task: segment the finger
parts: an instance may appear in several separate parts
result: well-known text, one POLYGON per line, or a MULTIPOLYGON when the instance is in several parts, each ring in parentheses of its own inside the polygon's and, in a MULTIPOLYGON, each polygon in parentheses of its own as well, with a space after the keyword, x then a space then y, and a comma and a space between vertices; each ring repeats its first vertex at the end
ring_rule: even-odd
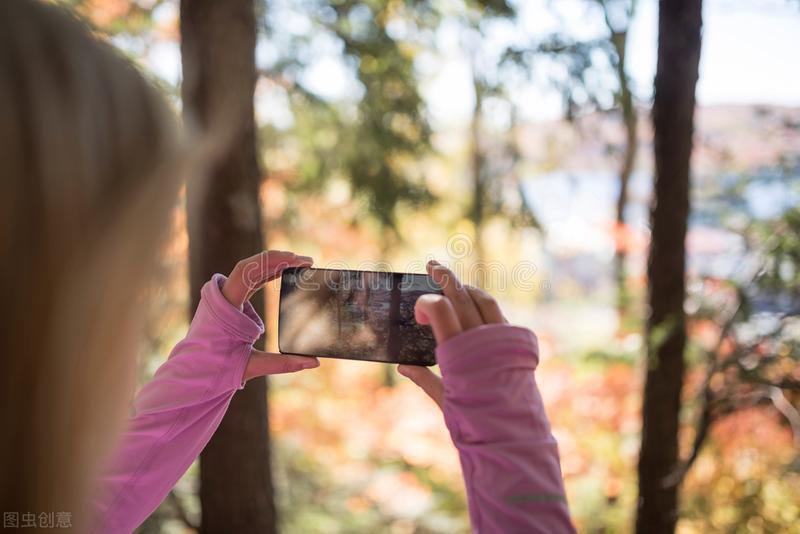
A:
POLYGON ((309 266, 313 264, 313 259, 309 256, 302 256, 286 251, 264 251, 240 263, 244 264, 241 268, 241 278, 247 290, 246 301, 266 283, 278 277, 286 268, 309 266))
POLYGON ((397 369, 400 374, 412 380, 418 386, 442 409, 444 396, 444 389, 442 379, 426 367, 411 365, 404 365, 400 364, 397 369))
POLYGON ((257 289, 266 282, 278 276, 281 272, 287 268, 313 264, 313 259, 309 256, 298 255, 292 252, 286 251, 271 250, 264 251, 243 261, 242 272, 244 274, 243 278, 247 287, 251 289, 257 289))
POLYGON ((293 255, 293 257, 277 260, 273 260, 269 261, 266 276, 266 281, 272 280, 278 277, 284 269, 295 267, 310 267, 313 263, 313 258, 309 256, 299 255, 293 255))
POLYGON ((237 307, 241 308, 244 302, 250 298, 255 290, 264 283, 263 277, 263 272, 267 264, 267 256, 262 252, 241 260, 235 265, 224 285, 222 289, 223 294, 230 303, 237 307))
POLYGON ((444 295, 451 301, 463 329, 467 330, 484 324, 483 320, 477 308, 475 303, 467 292, 463 283, 462 284, 451 270, 435 261, 430 261, 427 267, 429 273, 433 280, 442 287, 444 295))
POLYGON ((419 297, 415 304, 415 318, 417 323, 431 326, 437 343, 440 344, 452 337, 459 334, 462 330, 460 322, 448 298, 437 294, 426 294, 419 297))
POLYGON ((229 276, 222 289, 223 294, 230 303, 240 308, 257 291, 267 282, 275 278, 286 268, 295 267, 310 266, 314 260, 309 256, 299 256, 292 252, 284 251, 263 251, 238 262, 229 276))
POLYGON ((301 267, 310 267, 313 263, 313 259, 309 256, 297 256, 292 260, 276 264, 271 267, 270 268, 263 282, 257 288, 251 289, 248 293, 248 299, 260 289, 266 283, 279 277, 284 270, 288 268, 301 267))
POLYGON ((500 309, 496 301, 493 297, 483 290, 466 284, 465 288, 475 304, 485 324, 498 324, 507 322, 500 309))
POLYGON ((309 267, 313 265, 313 259, 307 256, 298 256, 295 260, 275 265, 267 274, 264 283, 274 280, 280 276, 284 270, 290 268, 309 267))
POLYGON ((295 258, 295 254, 290 252, 269 250, 271 251, 263 251, 240 262, 236 265, 240 272, 240 276, 245 286, 251 291, 261 286, 268 279, 270 271, 270 266, 275 263, 287 263, 295 258))
POLYGON ((289 354, 281 354, 265 352, 256 349, 252 349, 245 373, 245 379, 248 380, 255 377, 268 375, 288 373, 296 372, 301 370, 315 368, 320 365, 319 360, 315 357, 304 356, 289 354))

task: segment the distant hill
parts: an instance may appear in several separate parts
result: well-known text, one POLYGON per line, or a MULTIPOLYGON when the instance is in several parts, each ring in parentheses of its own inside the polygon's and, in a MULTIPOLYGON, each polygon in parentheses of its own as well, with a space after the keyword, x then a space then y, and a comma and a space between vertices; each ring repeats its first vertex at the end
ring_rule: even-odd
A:
MULTIPOLYGON (((784 107, 760 105, 730 105, 699 107, 696 116, 695 149, 693 165, 696 172, 702 174, 724 171, 736 172, 774 164, 787 155, 800 156, 800 107, 784 107)), ((624 138, 620 116, 616 113, 595 113, 578 118, 573 125, 563 121, 527 123, 521 127, 520 146, 524 157, 532 167, 526 174, 559 170, 569 172, 591 170, 613 170, 617 168, 616 155, 624 138)), ((636 165, 639 171, 649 171, 652 167, 652 134, 649 110, 641 107, 639 127, 640 148, 636 165)))

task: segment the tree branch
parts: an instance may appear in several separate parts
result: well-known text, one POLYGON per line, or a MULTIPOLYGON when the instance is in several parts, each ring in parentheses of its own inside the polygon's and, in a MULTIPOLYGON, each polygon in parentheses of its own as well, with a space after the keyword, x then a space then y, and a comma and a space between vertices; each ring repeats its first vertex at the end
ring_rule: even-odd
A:
POLYGON ((719 356, 724 342, 727 337, 742 306, 741 302, 739 302, 722 326, 715 348, 707 354, 708 368, 700 393, 701 413, 695 428, 695 437, 690 454, 684 461, 679 463, 675 468, 664 480, 665 487, 673 487, 681 484, 687 473, 697 458, 713 423, 717 419, 712 413, 714 401, 714 394, 711 388, 711 382, 713 377, 717 372, 738 360, 735 352, 724 360, 720 361, 719 356))
POLYGON ((770 398, 774 406, 788 421, 792 429, 794 440, 796 445, 800 446, 800 413, 786 398, 783 392, 779 387, 771 386, 769 389, 770 398))

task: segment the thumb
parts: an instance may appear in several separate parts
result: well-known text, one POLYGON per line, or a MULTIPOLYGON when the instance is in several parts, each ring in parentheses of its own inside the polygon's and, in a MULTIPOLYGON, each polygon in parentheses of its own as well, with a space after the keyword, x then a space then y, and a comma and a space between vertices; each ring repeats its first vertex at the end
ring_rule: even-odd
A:
POLYGON ((444 391, 442 379, 426 367, 411 365, 404 365, 402 364, 398 366, 398 372, 402 375, 410 379, 418 386, 442 409, 443 405, 444 391))
POLYGON ((261 376, 296 372, 301 370, 319 367, 319 360, 315 357, 264 352, 253 348, 245 371, 245 380, 261 376))

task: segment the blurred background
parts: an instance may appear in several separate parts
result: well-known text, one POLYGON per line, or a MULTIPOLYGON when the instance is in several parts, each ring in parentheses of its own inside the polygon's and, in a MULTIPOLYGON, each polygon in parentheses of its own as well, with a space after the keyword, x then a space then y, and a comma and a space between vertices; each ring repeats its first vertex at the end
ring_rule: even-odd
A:
MULTIPOLYGON (((647 274, 654 168, 651 110, 656 69, 659 7, 655 0, 361 0, 255 0, 255 119, 260 175, 257 204, 265 245, 314 256, 317 266, 422 272, 426 260, 435 258, 496 295, 510 320, 538 332, 542 355, 537 377, 559 446, 571 513, 580 532, 625 532, 634 530, 646 350, 647 274)), ((687 240, 687 345, 678 441, 680 457, 689 460, 680 474, 678 532, 800 532, 800 375, 797 359, 800 265, 800 4, 790 0, 708 0, 704 2, 687 240)), ((324 359, 318 371, 270 378, 268 401, 272 485, 265 490, 278 511, 269 520, 283 533, 351 532, 444 533, 469 531, 459 460, 436 405, 389 365, 324 359)), ((179 113, 182 109, 181 10, 193 0, 69 0, 65 2, 163 88, 179 113)), ((191 300, 186 212, 183 203, 175 208, 174 229, 151 295, 147 340, 141 355, 141 383, 146 382, 186 331, 191 300)), ((194 532, 201 523, 200 467, 196 464, 139 532, 194 532)), ((276 285, 267 288, 267 329, 275 334, 276 285)))

